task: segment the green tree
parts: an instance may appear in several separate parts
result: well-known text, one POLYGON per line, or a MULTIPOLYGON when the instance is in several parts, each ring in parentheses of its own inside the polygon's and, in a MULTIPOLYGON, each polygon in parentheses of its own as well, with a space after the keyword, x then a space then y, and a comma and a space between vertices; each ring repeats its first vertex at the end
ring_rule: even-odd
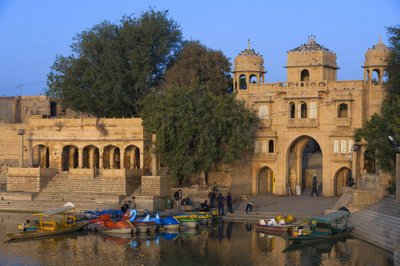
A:
POLYGON ((196 40, 185 43, 182 50, 178 54, 176 60, 172 66, 167 70, 165 80, 166 78, 165 85, 172 87, 195 87, 209 91, 218 94, 226 94, 232 82, 229 74, 231 65, 227 57, 220 51, 216 51, 208 48, 196 40))
POLYGON ((157 86, 162 82, 167 66, 171 64, 177 51, 181 50, 181 32, 176 22, 168 18, 168 11, 161 12, 149 10, 137 18, 131 16, 123 17, 118 25, 106 21, 78 34, 71 46, 73 54, 66 56, 58 56, 55 61, 48 76, 48 89, 47 94, 61 98, 65 107, 99 116, 111 117, 132 116, 139 114, 138 101, 147 95, 151 88, 157 86))
POLYGON ((143 102, 142 116, 145 128, 149 134, 154 131, 157 135, 156 147, 161 159, 169 168, 172 173, 182 182, 192 173, 208 172, 213 164, 220 162, 229 163, 240 157, 243 153, 252 149, 252 138, 251 125, 257 121, 255 114, 251 112, 240 102, 236 101, 232 95, 218 95, 199 88, 180 88, 176 87, 160 92, 154 92, 146 97, 143 102))
POLYGON ((382 105, 381 114, 382 115, 374 114, 361 130, 357 133, 356 137, 361 138, 363 136, 368 143, 367 148, 372 151, 375 151, 374 156, 380 168, 389 172, 393 171, 395 166, 394 157, 394 144, 400 145, 400 26, 396 27, 388 27, 389 40, 391 51, 387 60, 388 64, 387 68, 388 74, 388 81, 386 85, 388 94, 382 105), (388 137, 391 136, 393 137, 395 141, 391 141, 388 137))

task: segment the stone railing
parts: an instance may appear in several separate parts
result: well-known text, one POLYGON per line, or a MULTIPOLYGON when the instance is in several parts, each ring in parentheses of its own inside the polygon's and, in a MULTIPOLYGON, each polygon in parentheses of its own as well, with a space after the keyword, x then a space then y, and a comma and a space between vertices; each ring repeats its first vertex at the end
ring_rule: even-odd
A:
POLYGON ((345 117, 341 118, 336 118, 335 120, 337 128, 338 127, 350 127, 351 125, 351 118, 345 117))
POLYGON ((101 169, 101 173, 102 177, 107 178, 118 178, 125 177, 126 175, 126 169, 101 169))
POLYGON ((287 127, 290 128, 316 128, 320 125, 318 125, 318 120, 315 118, 291 118, 288 120, 288 124, 287 127))

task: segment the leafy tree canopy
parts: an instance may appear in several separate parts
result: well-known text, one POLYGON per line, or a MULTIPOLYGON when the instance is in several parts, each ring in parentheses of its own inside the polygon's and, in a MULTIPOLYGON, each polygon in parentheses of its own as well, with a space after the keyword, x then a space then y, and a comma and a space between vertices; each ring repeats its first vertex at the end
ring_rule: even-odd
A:
POLYGON ((252 140, 251 125, 257 121, 255 114, 251 112, 241 103, 235 100, 232 95, 218 95, 199 88, 183 88, 173 87, 161 93, 153 92, 146 97, 143 102, 142 116, 147 133, 154 131, 157 135, 157 140, 156 144, 160 157, 174 175, 181 181, 194 172, 208 171, 213 163, 220 162, 229 163, 240 157, 243 152, 252 150, 252 140))
POLYGON ((111 117, 131 116, 139 114, 138 101, 147 95, 151 88, 160 84, 167 67, 173 60, 177 51, 181 49, 181 32, 176 22, 168 18, 168 12, 149 10, 137 18, 131 16, 123 17, 118 25, 105 21, 77 35, 71 47, 74 54, 67 56, 58 56, 55 61, 48 76, 48 83, 49 89, 46 94, 61 98, 65 107, 99 116, 111 117))
POLYGON ((370 150, 375 151, 375 157, 380 168, 390 172, 394 170, 394 145, 400 145, 400 26, 395 27, 387 27, 391 52, 387 60, 388 64, 387 68, 388 74, 388 81, 386 85, 387 86, 388 94, 382 106, 381 115, 374 114, 371 118, 357 134, 358 137, 364 137, 368 143, 366 147, 370 150), (392 136, 394 141, 389 140, 388 136, 392 136))
POLYGON ((218 94, 225 94, 231 84, 230 70, 231 65, 227 57, 220 51, 216 51, 208 48, 196 40, 185 43, 182 49, 177 56, 176 61, 167 71, 165 79, 166 79, 165 85, 172 87, 195 87, 209 91, 218 94))

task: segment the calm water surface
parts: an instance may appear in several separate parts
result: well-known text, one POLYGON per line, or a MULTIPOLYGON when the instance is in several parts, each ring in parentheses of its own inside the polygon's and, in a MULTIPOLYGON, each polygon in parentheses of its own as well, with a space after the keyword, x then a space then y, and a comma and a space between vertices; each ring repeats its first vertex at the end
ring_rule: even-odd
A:
POLYGON ((142 234, 127 238, 115 237, 88 232, 39 240, 31 240, 19 242, 3 243, 5 233, 16 232, 16 223, 32 217, 26 214, 6 213, 0 213, 0 265, 111 265, 115 266, 120 265, 383 265, 393 265, 393 260, 389 255, 377 248, 355 239, 349 239, 343 242, 321 244, 317 246, 311 246, 286 252, 281 252, 291 244, 283 238, 256 233, 251 225, 224 222, 208 228, 177 233, 162 233, 154 235, 142 234))

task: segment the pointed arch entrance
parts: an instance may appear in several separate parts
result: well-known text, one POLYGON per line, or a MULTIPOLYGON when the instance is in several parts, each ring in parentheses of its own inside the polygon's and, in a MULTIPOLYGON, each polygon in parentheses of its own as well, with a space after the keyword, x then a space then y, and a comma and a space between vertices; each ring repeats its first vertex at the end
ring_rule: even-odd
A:
POLYGON ((139 148, 134 145, 130 145, 126 147, 124 153, 124 167, 128 169, 139 169, 140 167, 140 152, 139 148))
POLYGON ((257 194, 272 194, 273 192, 273 173, 272 169, 266 166, 259 170, 257 177, 257 194))
POLYGON ((295 194, 299 189, 303 195, 303 193, 311 193, 312 183, 313 176, 317 176, 318 184, 318 191, 321 196, 322 192, 322 152, 320 146, 316 140, 309 136, 301 136, 294 140, 289 147, 287 158, 287 175, 286 182, 287 194, 295 194))
POLYGON ((346 185, 346 180, 347 182, 348 177, 352 176, 352 172, 349 168, 345 167, 341 167, 335 174, 334 183, 335 184, 334 189, 334 195, 337 196, 341 196, 343 193, 343 189, 346 185))

